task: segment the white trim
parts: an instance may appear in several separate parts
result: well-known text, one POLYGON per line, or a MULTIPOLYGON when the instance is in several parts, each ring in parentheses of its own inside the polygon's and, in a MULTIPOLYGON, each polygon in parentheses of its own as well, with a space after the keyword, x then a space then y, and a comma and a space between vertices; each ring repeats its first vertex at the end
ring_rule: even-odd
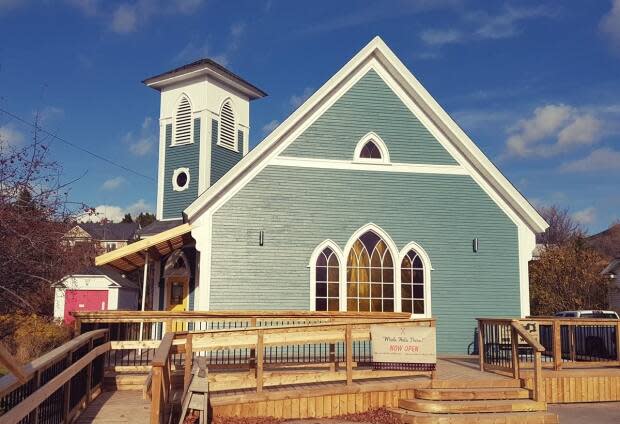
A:
POLYGON ((522 226, 517 226, 518 238, 518 262, 520 291, 520 307, 521 317, 525 318, 530 315, 530 304, 529 281, 529 263, 532 259, 533 253, 536 246, 536 235, 522 226))
POLYGON ((179 248, 173 252, 166 260, 164 267, 163 275, 164 279, 172 277, 182 277, 191 278, 191 271, 189 267, 189 262, 186 256, 183 251, 179 248), (184 269, 174 269, 174 264, 179 258, 183 259, 184 269))
POLYGON ((459 165, 410 164, 408 163, 392 163, 388 164, 372 163, 365 162, 361 163, 342 160, 309 158, 300 158, 296 157, 278 156, 270 161, 269 165, 298 167, 309 168, 349 170, 406 173, 440 174, 461 175, 469 175, 468 171, 459 165))
POLYGON ((210 185, 210 175, 211 147, 209 142, 210 138, 211 130, 210 128, 211 124, 209 117, 209 111, 205 110, 199 112, 194 119, 199 118, 200 120, 199 154, 198 187, 198 195, 202 194, 210 185))
POLYGON ((196 241, 195 246, 196 250, 200 253, 199 258, 199 270, 200 280, 198 284, 199 288, 198 294, 199 300, 198 304, 201 311, 209 311, 210 309, 211 270, 212 252, 212 211, 207 211, 199 220, 196 225, 192 227, 191 234, 196 241))
POLYGON ((189 187, 190 182, 191 178, 189 168, 185 167, 180 167, 182 168, 178 168, 173 171, 172 180, 173 191, 181 192, 187 190, 189 187), (185 185, 183 186, 179 186, 176 181, 179 174, 180 174, 184 172, 187 176, 187 181, 185 185))
POLYGON ((192 102, 190 96, 183 91, 177 98, 175 105, 176 105, 172 118, 172 134, 171 141, 169 147, 173 147, 186 145, 193 144, 194 130, 194 121, 193 123, 194 114, 192 102), (186 98, 190 106, 190 125, 190 131, 189 140, 184 142, 178 143, 176 141, 176 130, 177 132, 176 124, 179 105, 184 97, 186 98))
POLYGON ((237 122, 236 105, 231 97, 228 97, 222 101, 219 109, 219 113, 217 141, 217 145, 223 148, 239 153, 239 149, 237 131, 237 122), (225 144, 221 143, 222 125, 222 110, 224 106, 228 102, 230 103, 233 117, 233 134, 234 148, 231 147, 225 144))
POLYGON ((354 154, 353 161, 361 163, 385 164, 389 164, 390 160, 389 151, 385 142, 375 133, 371 131, 361 138, 358 142, 355 149, 354 154), (362 158, 360 157, 362 149, 371 140, 379 150, 381 155, 381 159, 376 159, 362 158))
POLYGON ((316 264, 319 254, 328 246, 335 254, 339 263, 339 311, 346 311, 346 262, 342 252, 338 245, 332 239, 327 239, 319 244, 314 250, 310 257, 308 267, 310 271, 310 300, 309 311, 316 311, 316 264))
MULTIPOLYGON (((350 252, 354 244, 360 236, 368 231, 372 231, 382 238, 384 242, 385 242, 392 257, 394 277, 394 312, 401 312, 400 286, 401 282, 399 256, 399 249, 387 232, 380 227, 373 223, 368 223, 357 230, 353 233, 347 242, 343 251, 344 253, 344 258, 348 258, 350 252)), ((345 281, 344 279, 345 287, 348 283, 346 277, 347 261, 344 266, 345 281)), ((345 311, 347 299, 345 297, 345 311)), ((372 254, 372 252, 367 253, 372 254)))
POLYGON ((546 222, 527 201, 494 166, 473 143, 404 66, 379 37, 375 38, 357 54, 284 122, 229 172, 188 207, 185 212, 191 221, 199 211, 212 206, 218 200, 224 197, 232 197, 240 187, 231 188, 231 184, 244 185, 265 166, 268 159, 275 156, 294 140, 301 127, 306 127, 319 115, 326 109, 326 104, 333 100, 338 90, 342 93, 351 85, 364 75, 369 67, 395 76, 398 90, 410 98, 409 104, 416 102, 423 108, 422 113, 431 115, 425 120, 437 128, 434 132, 441 132, 446 140, 453 144, 460 156, 467 158, 467 164, 473 171, 472 176, 479 183, 484 179, 493 194, 492 198, 506 211, 511 210, 511 216, 526 224, 534 232, 543 232, 547 227, 546 222))
POLYGON ((160 135, 159 146, 158 169, 157 194, 156 219, 163 220, 163 210, 165 175, 166 146, 165 137, 166 125, 168 125, 168 119, 160 119, 160 135))
MULTIPOLYGON (((431 295, 432 291, 431 280, 431 271, 434 270, 429 256, 422 246, 417 243, 412 241, 407 244, 399 253, 398 260, 398 264, 399 280, 401 280, 401 263, 403 258, 410 250, 414 250, 420 258, 423 264, 424 271, 424 314, 416 314, 412 313, 412 318, 428 318, 432 317, 432 306, 431 295)), ((399 299, 402 299, 402 286, 400 283, 397 290, 399 299)), ((399 300, 400 309, 402 309, 401 300, 399 300)))

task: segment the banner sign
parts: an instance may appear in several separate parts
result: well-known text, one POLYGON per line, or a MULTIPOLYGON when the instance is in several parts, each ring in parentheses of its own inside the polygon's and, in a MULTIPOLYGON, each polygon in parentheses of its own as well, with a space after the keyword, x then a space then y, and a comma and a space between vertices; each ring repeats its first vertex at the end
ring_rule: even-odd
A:
MULTIPOLYGON (((371 325, 372 355, 373 363, 419 364, 436 364, 436 327, 401 326, 371 325)), ((418 367, 417 368, 422 369, 425 367, 418 367)))
MULTIPOLYGON (((534 338, 539 341, 539 326, 538 322, 534 321, 525 321, 521 320, 520 323, 531 335, 534 338)), ((527 343, 519 334, 518 339, 518 344, 521 345, 526 345, 527 343)))

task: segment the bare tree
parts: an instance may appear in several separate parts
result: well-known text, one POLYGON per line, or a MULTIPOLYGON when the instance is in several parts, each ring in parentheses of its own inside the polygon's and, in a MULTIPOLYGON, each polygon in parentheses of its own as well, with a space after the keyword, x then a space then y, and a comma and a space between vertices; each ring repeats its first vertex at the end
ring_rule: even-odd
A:
POLYGON ((567 208, 562 208, 556 205, 540 208, 539 212, 549 225, 549 228, 543 233, 538 236, 537 242, 547 246, 561 244, 577 238, 585 236, 585 231, 584 227, 572 218, 567 208))
POLYGON ((12 146, 0 139, 0 239, 2 243, 0 250, 0 313, 26 312, 50 315, 53 302, 51 284, 67 274, 74 272, 92 261, 93 253, 92 246, 87 244, 73 247, 64 242, 63 236, 74 223, 78 215, 91 212, 85 205, 72 203, 68 199, 68 188, 75 181, 63 181, 62 166, 49 158, 49 147, 39 130, 37 115, 31 142, 24 146, 12 146))

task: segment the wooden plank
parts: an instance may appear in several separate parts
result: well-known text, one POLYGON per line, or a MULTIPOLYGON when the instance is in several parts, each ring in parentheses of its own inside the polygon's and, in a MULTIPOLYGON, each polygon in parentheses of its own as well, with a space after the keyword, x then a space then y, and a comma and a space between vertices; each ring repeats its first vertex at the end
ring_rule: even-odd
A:
POLYGON ((262 330, 258 330, 256 348, 257 355, 256 366, 256 388, 257 392, 261 392, 263 390, 264 380, 263 372, 264 362, 264 335, 262 330))
POLYGON ((346 359, 346 377, 347 385, 351 385, 353 378, 353 370, 352 366, 353 358, 353 343, 352 330, 351 325, 346 325, 345 339, 346 359))
POLYGON ((22 366, 18 362, 4 347, 1 343, 0 345, 0 363, 8 370, 22 383, 26 383, 29 379, 28 374, 22 370, 22 366))

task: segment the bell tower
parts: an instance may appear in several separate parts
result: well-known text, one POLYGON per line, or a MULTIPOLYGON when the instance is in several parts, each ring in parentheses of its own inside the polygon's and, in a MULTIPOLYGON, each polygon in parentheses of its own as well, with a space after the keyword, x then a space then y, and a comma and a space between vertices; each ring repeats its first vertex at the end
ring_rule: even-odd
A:
POLYGON ((249 101, 265 97, 266 93, 244 80, 213 60, 206 58, 144 80, 144 84, 160 92, 159 151, 157 194, 157 220, 181 219, 183 210, 188 206, 248 153, 249 147, 249 101))

